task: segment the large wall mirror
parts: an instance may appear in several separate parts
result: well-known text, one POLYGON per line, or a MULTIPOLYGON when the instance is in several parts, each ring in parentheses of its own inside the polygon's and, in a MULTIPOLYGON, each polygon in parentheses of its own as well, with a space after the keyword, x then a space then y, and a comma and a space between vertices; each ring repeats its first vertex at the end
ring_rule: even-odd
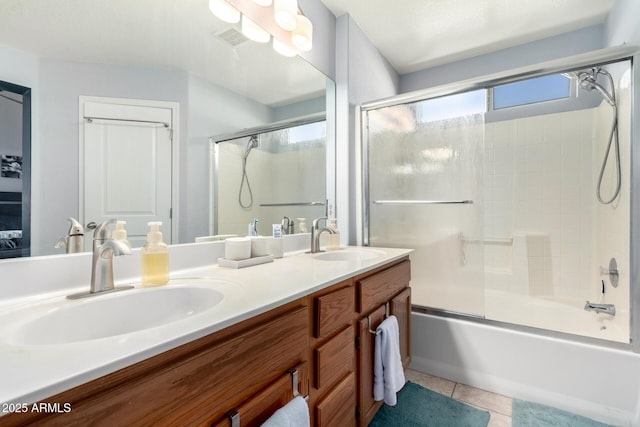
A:
MULTIPOLYGON (((65 249, 55 249, 55 242, 69 230, 69 217, 77 218, 84 226, 96 219, 85 213, 85 203, 101 184, 109 188, 106 196, 95 197, 107 215, 136 217, 138 207, 126 205, 126 200, 155 200, 166 194, 155 193, 147 198, 149 187, 140 186, 143 167, 118 159, 131 159, 130 145, 122 143, 97 155, 108 168, 95 173, 95 166, 86 164, 88 150, 83 146, 90 137, 125 140, 114 135, 140 126, 139 135, 159 135, 166 129, 170 137, 169 162, 160 170, 170 177, 168 224, 163 224, 163 232, 170 243, 192 243, 196 237, 211 234, 211 195, 215 184, 210 178, 210 136, 232 134, 251 128, 264 128, 276 123, 317 115, 326 115, 326 164, 331 168, 334 149, 334 83, 301 57, 284 57, 273 50, 270 44, 261 44, 243 38, 238 24, 225 24, 210 13, 207 0, 158 0, 98 2, 75 0, 0 2, 0 80, 31 89, 32 170, 30 202, 31 255, 63 254, 65 249), (138 112, 140 104, 150 108, 137 121, 125 122, 126 114, 138 112), (144 120, 146 116, 161 117, 166 104, 169 128, 163 119, 144 120), (112 114, 102 121, 96 112, 112 114), (92 175, 100 182, 89 181, 92 175)), ((334 170, 326 171, 326 198, 332 198, 335 189, 334 170)), ((141 233, 131 241, 143 241, 145 236, 141 233)))

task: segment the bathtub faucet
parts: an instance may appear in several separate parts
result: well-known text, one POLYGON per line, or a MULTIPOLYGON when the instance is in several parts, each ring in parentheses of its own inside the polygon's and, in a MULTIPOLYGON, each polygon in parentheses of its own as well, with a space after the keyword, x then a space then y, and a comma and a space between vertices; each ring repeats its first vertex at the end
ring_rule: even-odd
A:
POLYGON ((604 304, 592 303, 587 300, 585 305, 584 310, 589 311, 594 311, 600 313, 605 313, 610 315, 614 317, 616 313, 615 304, 604 304))

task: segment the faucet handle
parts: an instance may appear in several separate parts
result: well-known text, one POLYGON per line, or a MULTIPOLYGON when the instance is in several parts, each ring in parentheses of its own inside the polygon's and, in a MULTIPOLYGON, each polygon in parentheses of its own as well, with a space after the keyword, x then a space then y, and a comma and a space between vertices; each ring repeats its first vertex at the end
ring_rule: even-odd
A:
POLYGON ((94 231, 94 240, 103 240, 111 238, 111 231, 109 225, 112 224, 116 224, 117 220, 116 218, 112 218, 103 222, 96 227, 94 231))

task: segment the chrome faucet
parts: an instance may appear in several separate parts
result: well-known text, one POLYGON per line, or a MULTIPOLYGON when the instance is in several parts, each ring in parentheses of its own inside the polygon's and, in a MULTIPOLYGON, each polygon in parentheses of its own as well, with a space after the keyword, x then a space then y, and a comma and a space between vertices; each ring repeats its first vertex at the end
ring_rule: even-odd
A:
POLYGON ((327 232, 331 234, 335 234, 335 231, 329 227, 319 228, 318 222, 324 220, 326 225, 327 217, 321 217, 313 220, 311 230, 311 253, 316 253, 321 252, 319 240, 320 236, 323 232, 327 232))
POLYGON ((604 304, 592 303, 587 300, 585 305, 584 310, 589 311, 593 311, 595 312, 608 314, 614 317, 616 313, 615 304, 604 304))
POLYGON ((123 241, 116 240, 111 237, 111 232, 109 226, 116 223, 116 219, 110 219, 97 226, 94 232, 91 283, 89 291, 70 295, 66 298, 72 299, 76 299, 111 292, 119 291, 133 288, 133 286, 114 286, 113 265, 113 256, 127 255, 131 254, 130 247, 123 241))

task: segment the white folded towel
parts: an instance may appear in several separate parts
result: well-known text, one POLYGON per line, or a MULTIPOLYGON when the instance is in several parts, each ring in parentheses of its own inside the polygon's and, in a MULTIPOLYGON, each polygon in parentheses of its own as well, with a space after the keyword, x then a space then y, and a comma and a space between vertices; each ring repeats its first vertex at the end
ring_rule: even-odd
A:
POLYGON ((378 401, 383 400, 388 405, 395 406, 397 402, 397 398, 396 393, 401 390, 405 383, 405 378, 401 360, 399 341, 399 328, 396 316, 390 316, 384 320, 376 330, 377 334, 375 338, 374 359, 374 400, 378 401))
POLYGON ((262 424, 262 427, 310 427, 310 420, 308 404, 300 395, 291 401, 286 405, 275 412, 266 422, 262 424))

